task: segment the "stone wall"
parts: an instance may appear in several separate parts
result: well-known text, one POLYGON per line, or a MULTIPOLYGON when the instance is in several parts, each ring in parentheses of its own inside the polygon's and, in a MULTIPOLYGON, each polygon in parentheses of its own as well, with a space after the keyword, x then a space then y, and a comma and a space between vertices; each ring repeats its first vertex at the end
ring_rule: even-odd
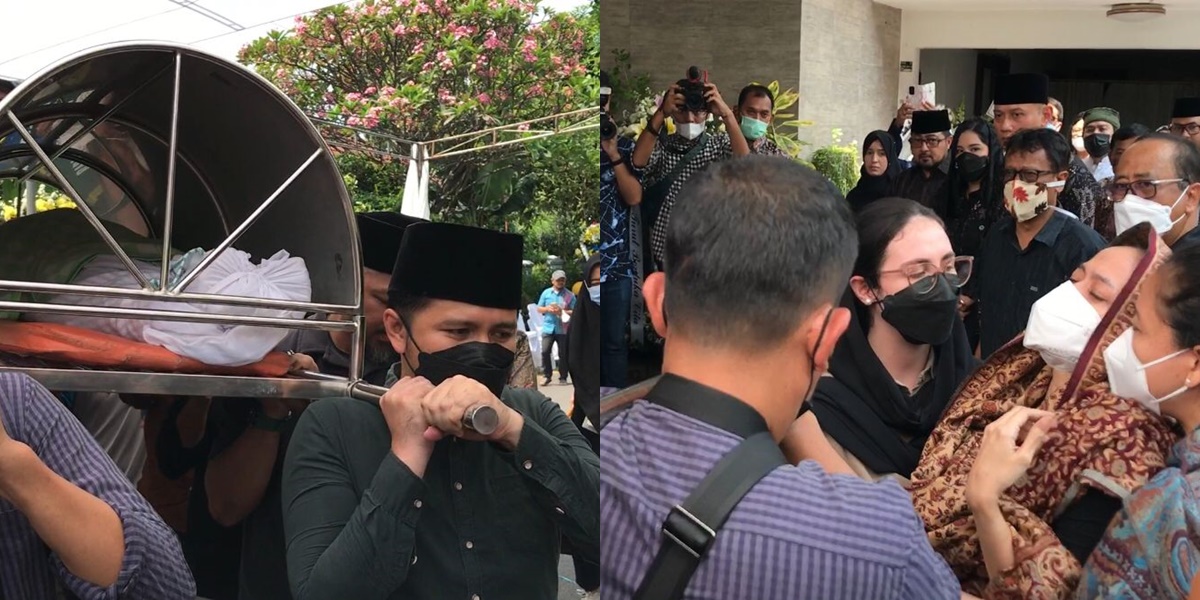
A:
POLYGON ((800 117, 814 122, 813 126, 802 130, 801 137, 818 147, 830 143, 832 129, 841 129, 843 143, 850 142, 860 145, 866 134, 875 129, 886 129, 894 116, 898 101, 895 92, 898 84, 901 23, 901 10, 868 0, 803 0, 800 59, 800 100, 798 110, 800 117))

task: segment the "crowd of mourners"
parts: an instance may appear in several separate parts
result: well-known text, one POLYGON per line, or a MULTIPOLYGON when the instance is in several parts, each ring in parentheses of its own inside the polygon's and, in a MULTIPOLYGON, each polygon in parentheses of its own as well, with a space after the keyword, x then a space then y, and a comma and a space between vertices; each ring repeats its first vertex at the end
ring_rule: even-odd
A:
MULTIPOLYGON (((822 175, 779 154, 766 134, 774 99, 768 89, 749 85, 730 108, 712 83, 705 83, 704 107, 685 98, 687 80, 672 86, 636 140, 601 141, 602 288, 605 292, 602 386, 625 388, 629 342, 643 306, 653 332, 664 340, 661 376, 610 400, 601 433, 601 582, 608 598, 1188 598, 1200 568, 1200 98, 1179 98, 1160 124, 1122 123, 1118 109, 1094 106, 1068 124, 1044 74, 1000 75, 988 113, 953 125, 948 110, 903 104, 890 128, 872 132, 863 139, 861 178, 845 197, 822 175), (726 125, 718 134, 702 126, 712 115, 726 125)), ((613 89, 602 74, 602 104, 613 89)))

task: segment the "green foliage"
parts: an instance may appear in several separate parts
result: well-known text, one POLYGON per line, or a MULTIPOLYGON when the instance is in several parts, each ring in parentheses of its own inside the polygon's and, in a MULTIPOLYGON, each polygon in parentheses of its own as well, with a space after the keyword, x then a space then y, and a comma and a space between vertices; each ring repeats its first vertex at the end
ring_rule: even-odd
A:
MULTIPOLYGON (((0 223, 17 218, 18 214, 18 204, 23 201, 25 185, 18 183, 16 179, 2 179, 0 183, 0 223)), ((38 184, 35 199, 35 206, 37 213, 58 208, 76 208, 75 204, 71 199, 56 188, 43 184, 38 184)))
MULTIPOLYGON (((650 76, 642 72, 635 71, 632 66, 629 52, 622 49, 615 49, 611 52, 613 56, 613 66, 608 71, 613 87, 613 94, 610 99, 610 112, 618 123, 628 123, 635 118, 635 113, 644 111, 643 102, 646 98, 652 97, 654 93, 650 85, 650 76)), ((657 107, 656 103, 651 110, 650 115, 657 107)))
POLYGON ((859 177, 859 155, 857 147, 853 144, 841 144, 841 130, 834 129, 832 143, 813 152, 811 162, 814 168, 832 181, 844 195, 857 184, 859 177))
POLYGON ((966 113, 965 98, 962 98, 957 109, 949 111, 952 127, 953 128, 957 128, 960 124, 966 120, 966 113))
MULTIPOLYGON (((297 18, 292 30, 274 31, 244 47, 239 57, 290 96, 305 112, 322 119, 418 141, 428 141, 598 105, 598 82, 593 68, 598 64, 599 24, 594 4, 574 13, 539 16, 537 0, 367 0, 352 5, 337 4, 297 18)), ((531 205, 537 174, 530 173, 530 154, 520 143, 433 161, 430 180, 431 211, 434 218, 502 229, 510 211, 531 205)), ((362 145, 361 137, 343 128, 326 127, 322 132, 334 147, 343 149, 338 165, 358 180, 353 193, 357 205, 392 208, 400 201, 407 165, 381 154, 345 159, 350 144, 362 145)), ((560 203, 594 203, 594 193, 582 197, 553 194, 560 203)), ((555 169, 595 169, 595 146, 588 164, 555 165, 555 169)), ((494 141, 504 141, 529 135, 517 132, 494 141)), ((478 141, 476 147, 493 142, 490 137, 478 141)))

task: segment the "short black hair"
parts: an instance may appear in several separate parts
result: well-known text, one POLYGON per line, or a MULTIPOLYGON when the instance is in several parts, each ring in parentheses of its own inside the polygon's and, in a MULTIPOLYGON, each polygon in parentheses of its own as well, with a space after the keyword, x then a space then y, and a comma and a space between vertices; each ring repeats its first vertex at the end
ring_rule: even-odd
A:
POLYGON ((1112 138, 1112 144, 1114 144, 1131 139, 1137 139, 1153 133, 1148 127, 1139 123, 1133 123, 1133 124, 1122 126, 1115 131, 1112 138))
POLYGON ((1036 128, 1020 131, 1011 138, 1005 148, 1005 156, 1008 157, 1014 154, 1032 154, 1044 149, 1052 169, 1057 173, 1068 169, 1073 151, 1070 145, 1062 134, 1045 128, 1036 128))
POLYGON ((0 77, 0 97, 7 94, 11 92, 16 88, 17 82, 0 77))
POLYGON ((944 226, 943 222, 933 210, 917 202, 908 199, 896 197, 887 197, 871 203, 858 214, 857 223, 859 238, 858 254, 852 271, 853 275, 863 277, 871 288, 879 288, 880 270, 888 246, 911 221, 919 217, 929 218, 944 226))
POLYGON ((605 70, 601 70, 599 78, 600 83, 600 87, 611 87, 610 76, 605 70))
POLYGON ((401 319, 407 326, 411 326, 413 319, 418 312, 429 306, 432 300, 429 298, 403 293, 390 294, 387 303, 387 308, 393 309, 400 315, 401 319))
POLYGON ((666 281, 665 313, 669 315, 671 328, 702 345, 759 351, 781 344, 820 305, 836 301, 844 291, 857 253, 858 238, 849 205, 830 181, 812 169, 782 157, 748 156, 714 163, 688 180, 675 202, 667 232, 664 264, 666 281))
POLYGON ((1173 148, 1173 161, 1176 177, 1183 179, 1188 183, 1200 183, 1200 151, 1189 141, 1182 137, 1164 133, 1151 133, 1139 138, 1139 143, 1149 141, 1161 141, 1173 148))
POLYGON ((757 84, 751 84, 746 86, 740 91, 738 99, 738 107, 742 106, 749 98, 754 96, 765 97, 769 100, 771 108, 773 111, 775 99, 769 88, 765 86, 757 84))
POLYGON ((1190 348, 1200 345, 1200 319, 1196 319, 1195 315, 1200 314, 1200 246, 1187 246, 1173 253, 1167 260, 1161 272, 1162 286, 1158 303, 1160 313, 1173 332, 1177 348, 1190 348))

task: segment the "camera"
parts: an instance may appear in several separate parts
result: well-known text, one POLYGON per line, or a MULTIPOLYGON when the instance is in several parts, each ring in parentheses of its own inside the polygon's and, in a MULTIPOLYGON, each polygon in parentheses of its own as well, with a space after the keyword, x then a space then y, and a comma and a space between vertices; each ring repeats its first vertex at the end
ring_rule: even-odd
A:
POLYGON ((692 65, 687 71, 687 78, 679 81, 678 84, 684 97, 684 106, 687 111, 694 112, 706 111, 708 103, 705 99, 705 86, 708 80, 708 73, 692 65))
POLYGON ((606 141, 614 138, 617 134, 617 128, 608 113, 602 112, 600 116, 600 129, 601 139, 606 141))

